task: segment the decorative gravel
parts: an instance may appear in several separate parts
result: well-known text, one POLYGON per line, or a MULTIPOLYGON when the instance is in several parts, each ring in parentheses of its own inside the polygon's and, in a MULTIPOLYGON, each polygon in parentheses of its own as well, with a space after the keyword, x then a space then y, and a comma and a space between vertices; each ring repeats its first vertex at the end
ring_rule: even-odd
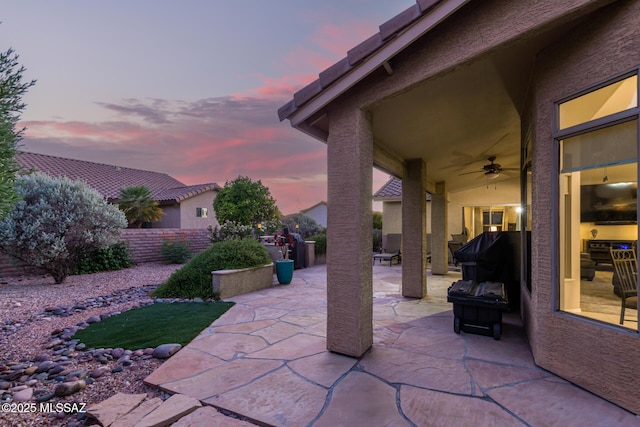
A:
POLYGON ((0 403, 13 403, 0 413, 0 426, 68 426, 91 425, 95 422, 74 410, 85 404, 98 403, 118 392, 131 393, 146 393, 150 396, 164 396, 161 391, 144 385, 142 380, 162 364, 163 360, 153 357, 153 349, 126 350, 122 349, 89 349, 71 338, 77 329, 104 318, 130 309, 153 303, 150 292, 167 279, 181 265, 143 264, 126 270, 68 277, 64 284, 54 284, 52 277, 40 276, 0 279, 0 403), (19 414, 5 411, 19 409, 18 401, 24 399, 25 403, 36 404, 37 411, 19 414), (71 410, 66 413, 52 410, 40 411, 41 402, 47 408, 60 406, 71 410))

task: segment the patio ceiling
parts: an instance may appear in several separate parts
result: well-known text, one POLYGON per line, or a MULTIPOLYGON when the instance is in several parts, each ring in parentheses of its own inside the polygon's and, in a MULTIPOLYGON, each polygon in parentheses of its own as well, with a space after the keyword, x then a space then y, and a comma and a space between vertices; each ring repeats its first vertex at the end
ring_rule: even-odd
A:
MULTIPOLYGON (((453 192, 486 184, 487 180, 483 172, 483 165, 488 164, 488 157, 495 156, 496 162, 504 168, 520 168, 520 119, 518 110, 514 104, 513 94, 502 80, 500 71, 492 60, 488 59, 472 64, 452 73, 426 82, 421 86, 378 105, 372 109, 375 144, 403 159, 422 158, 426 161, 428 179, 432 182, 446 181, 448 190, 453 192)), ((509 176, 503 173, 491 182, 518 177, 517 170, 509 176)), ((521 73, 522 84, 526 85, 529 73, 521 73)))

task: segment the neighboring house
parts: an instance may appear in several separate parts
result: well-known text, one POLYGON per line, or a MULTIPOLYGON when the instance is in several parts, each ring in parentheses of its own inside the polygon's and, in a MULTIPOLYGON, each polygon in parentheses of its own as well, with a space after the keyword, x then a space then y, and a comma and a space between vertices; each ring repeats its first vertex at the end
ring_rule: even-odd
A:
MULTIPOLYGON (((281 120, 288 119, 293 127, 327 144, 329 217, 327 265, 327 349, 352 356, 361 356, 373 344, 371 253, 371 222, 372 166, 402 179, 402 229, 410 231, 402 234, 402 295, 423 299, 427 291, 425 248, 427 225, 425 192, 431 193, 431 274, 447 274, 447 240, 459 227, 448 222, 453 200, 462 192, 491 207, 492 197, 513 200, 500 194, 515 188, 515 202, 521 210, 517 246, 522 255, 513 262, 519 271, 520 312, 536 364, 636 414, 640 413, 635 367, 640 365, 640 340, 637 309, 627 309, 627 320, 591 318, 598 305, 583 306, 580 293, 587 283, 581 279, 582 253, 605 247, 598 260, 607 259, 607 244, 635 248, 638 238, 637 215, 638 148, 639 138, 638 75, 640 71, 640 0, 562 0, 518 1, 418 0, 413 6, 379 26, 379 32, 348 51, 346 57, 320 73, 319 78, 294 94, 292 100, 277 111, 281 120), (508 171, 517 185, 509 184, 508 171), (608 197, 593 201, 598 194, 608 197), (347 235, 351 244, 342 244, 347 235)), ((595 277, 611 277, 611 271, 599 269, 595 277)), ((485 223, 490 229, 495 223, 490 212, 485 223)))
POLYGON ((101 194, 110 202, 114 202, 118 199, 120 190, 127 187, 136 186, 146 186, 151 190, 153 198, 157 201, 165 214, 160 221, 151 224, 151 228, 172 228, 195 229, 218 225, 212 207, 213 201, 220 188, 216 183, 211 183, 188 186, 166 174, 105 164, 20 151, 16 156, 16 160, 27 169, 33 169, 54 177, 67 177, 74 180, 81 180, 101 194))
POLYGON ((322 201, 306 209, 302 210, 299 212, 315 220, 317 224, 325 228, 327 227, 327 203, 324 201, 322 201))

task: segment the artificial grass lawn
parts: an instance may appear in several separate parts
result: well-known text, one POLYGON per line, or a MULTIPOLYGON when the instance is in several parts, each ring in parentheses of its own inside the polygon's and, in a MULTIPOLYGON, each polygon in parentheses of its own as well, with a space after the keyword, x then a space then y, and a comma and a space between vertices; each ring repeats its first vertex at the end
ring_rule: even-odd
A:
POLYGON ((157 303, 124 312, 90 325, 86 328, 77 331, 73 338, 77 339, 90 348, 121 348, 133 350, 142 349, 168 343, 178 343, 184 346, 188 343, 215 320, 233 306, 234 302, 180 302, 178 303, 157 303))

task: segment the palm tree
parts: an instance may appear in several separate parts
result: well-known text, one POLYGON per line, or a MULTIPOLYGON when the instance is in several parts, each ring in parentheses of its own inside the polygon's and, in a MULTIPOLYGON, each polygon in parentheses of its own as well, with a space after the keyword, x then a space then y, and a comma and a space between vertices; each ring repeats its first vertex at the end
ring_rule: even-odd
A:
POLYGON ((124 212, 130 228, 140 228, 143 222, 152 222, 159 221, 164 213, 157 203, 151 196, 151 190, 145 186, 132 186, 120 190, 119 198, 116 202, 121 210, 124 212))

